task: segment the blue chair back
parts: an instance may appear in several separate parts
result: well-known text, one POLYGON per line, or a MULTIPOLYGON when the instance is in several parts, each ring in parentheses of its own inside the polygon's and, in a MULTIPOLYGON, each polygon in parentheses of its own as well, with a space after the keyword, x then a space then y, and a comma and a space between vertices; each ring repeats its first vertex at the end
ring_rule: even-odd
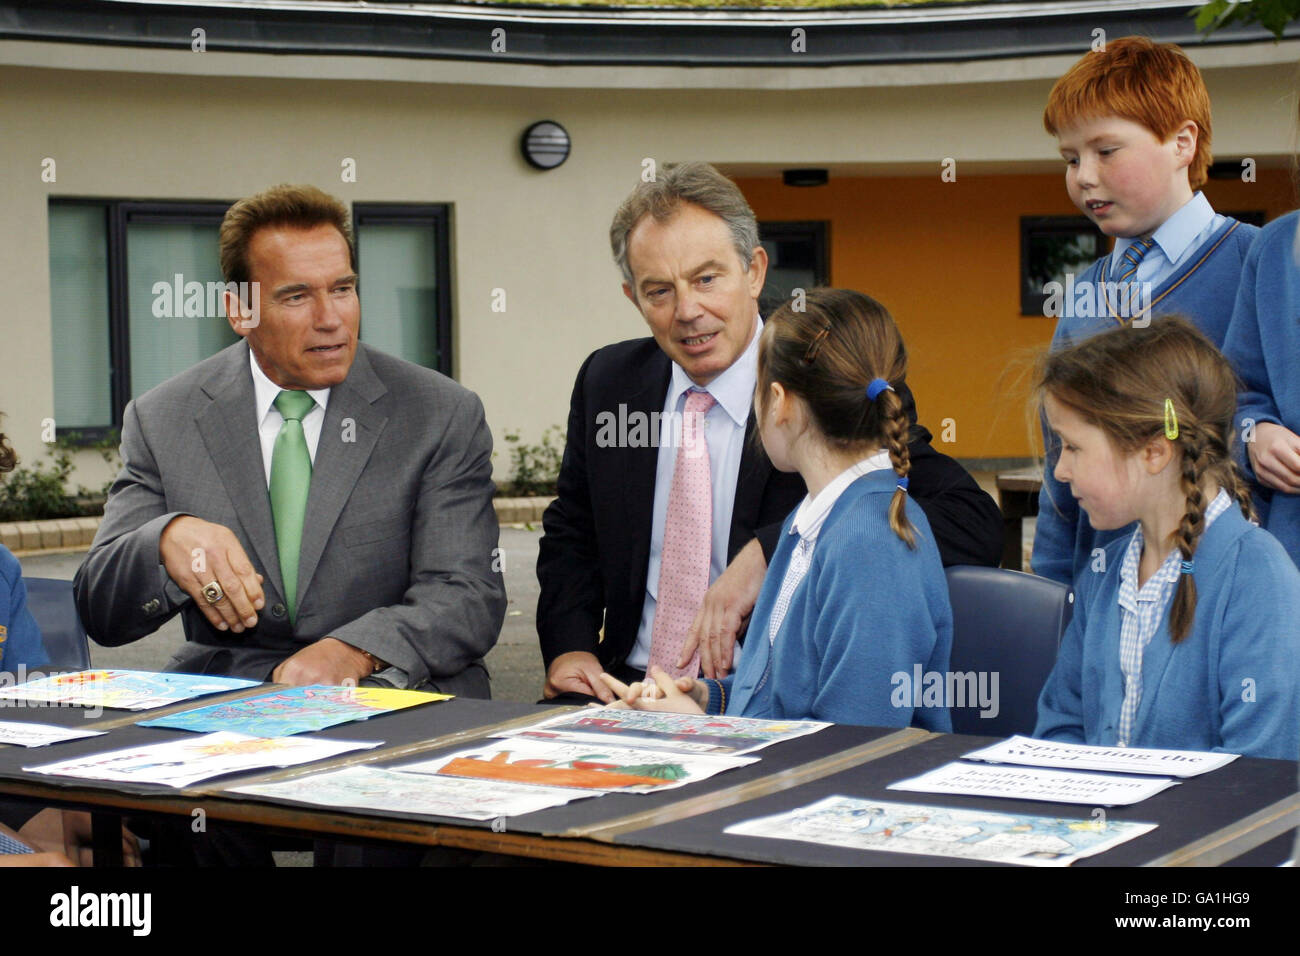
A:
POLYGON ((71 581, 45 578, 24 577, 28 598, 28 606, 40 629, 43 643, 50 662, 47 666, 52 670, 84 670, 91 666, 88 638, 76 609, 71 581))
POLYGON ((965 706, 950 706, 954 733, 1000 736, 1032 733, 1036 723, 1038 698, 1055 661, 1059 645, 1073 612, 1073 594, 1071 588, 1049 579, 1017 571, 971 566, 954 566, 946 570, 954 623, 953 645, 950 662, 951 681, 962 689, 965 706), (955 675, 974 675, 963 680, 955 675))

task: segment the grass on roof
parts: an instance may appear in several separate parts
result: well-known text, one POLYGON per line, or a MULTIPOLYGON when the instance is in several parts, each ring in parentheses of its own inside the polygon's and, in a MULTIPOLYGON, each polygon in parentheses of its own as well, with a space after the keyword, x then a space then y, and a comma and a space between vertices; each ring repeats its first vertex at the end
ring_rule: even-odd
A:
POLYGON ((645 0, 641 3, 636 0, 451 0, 456 3, 479 6, 518 6, 581 7, 615 9, 678 8, 723 9, 854 9, 929 6, 967 6, 1009 1, 1005 0, 645 0))

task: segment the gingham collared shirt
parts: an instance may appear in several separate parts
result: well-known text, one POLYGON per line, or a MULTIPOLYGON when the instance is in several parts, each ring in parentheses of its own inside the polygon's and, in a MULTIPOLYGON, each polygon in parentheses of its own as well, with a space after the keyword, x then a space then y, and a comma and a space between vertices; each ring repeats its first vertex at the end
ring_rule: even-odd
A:
MULTIPOLYGON (((1158 629, 1177 585, 1181 572, 1182 554, 1176 547, 1172 550, 1158 569, 1139 590, 1137 582, 1139 563, 1143 548, 1143 537, 1140 526, 1134 532, 1121 563, 1118 600, 1121 611, 1120 664, 1125 684, 1125 689, 1118 730, 1117 746, 1126 747, 1133 733, 1136 714, 1143 695, 1142 657, 1151 639, 1158 629)), ((1232 498, 1221 488, 1205 512, 1205 529, 1232 504, 1232 498)))
POLYGON ((0 855, 26 854, 30 854, 34 852, 31 848, 26 845, 11 838, 0 831, 0 855))

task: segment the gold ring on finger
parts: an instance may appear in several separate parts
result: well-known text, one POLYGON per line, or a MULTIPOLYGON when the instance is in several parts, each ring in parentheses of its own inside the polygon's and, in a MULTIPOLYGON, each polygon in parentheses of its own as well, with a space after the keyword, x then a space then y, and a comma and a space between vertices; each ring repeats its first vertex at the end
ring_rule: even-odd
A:
POLYGON ((205 599, 210 605, 214 605, 220 602, 225 596, 224 592, 219 582, 214 580, 202 588, 202 593, 205 599))

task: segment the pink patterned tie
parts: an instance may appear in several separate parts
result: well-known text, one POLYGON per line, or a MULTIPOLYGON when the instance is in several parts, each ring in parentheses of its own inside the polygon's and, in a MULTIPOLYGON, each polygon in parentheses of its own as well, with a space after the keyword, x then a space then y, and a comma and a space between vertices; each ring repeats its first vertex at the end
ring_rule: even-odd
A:
POLYGON ((709 584, 712 543, 712 495, 710 460, 703 426, 706 414, 716 401, 708 392, 692 390, 687 393, 679 445, 666 513, 657 600, 652 629, 650 665, 658 666, 673 676, 696 676, 699 672, 698 649, 685 668, 676 667, 676 662, 709 584))

